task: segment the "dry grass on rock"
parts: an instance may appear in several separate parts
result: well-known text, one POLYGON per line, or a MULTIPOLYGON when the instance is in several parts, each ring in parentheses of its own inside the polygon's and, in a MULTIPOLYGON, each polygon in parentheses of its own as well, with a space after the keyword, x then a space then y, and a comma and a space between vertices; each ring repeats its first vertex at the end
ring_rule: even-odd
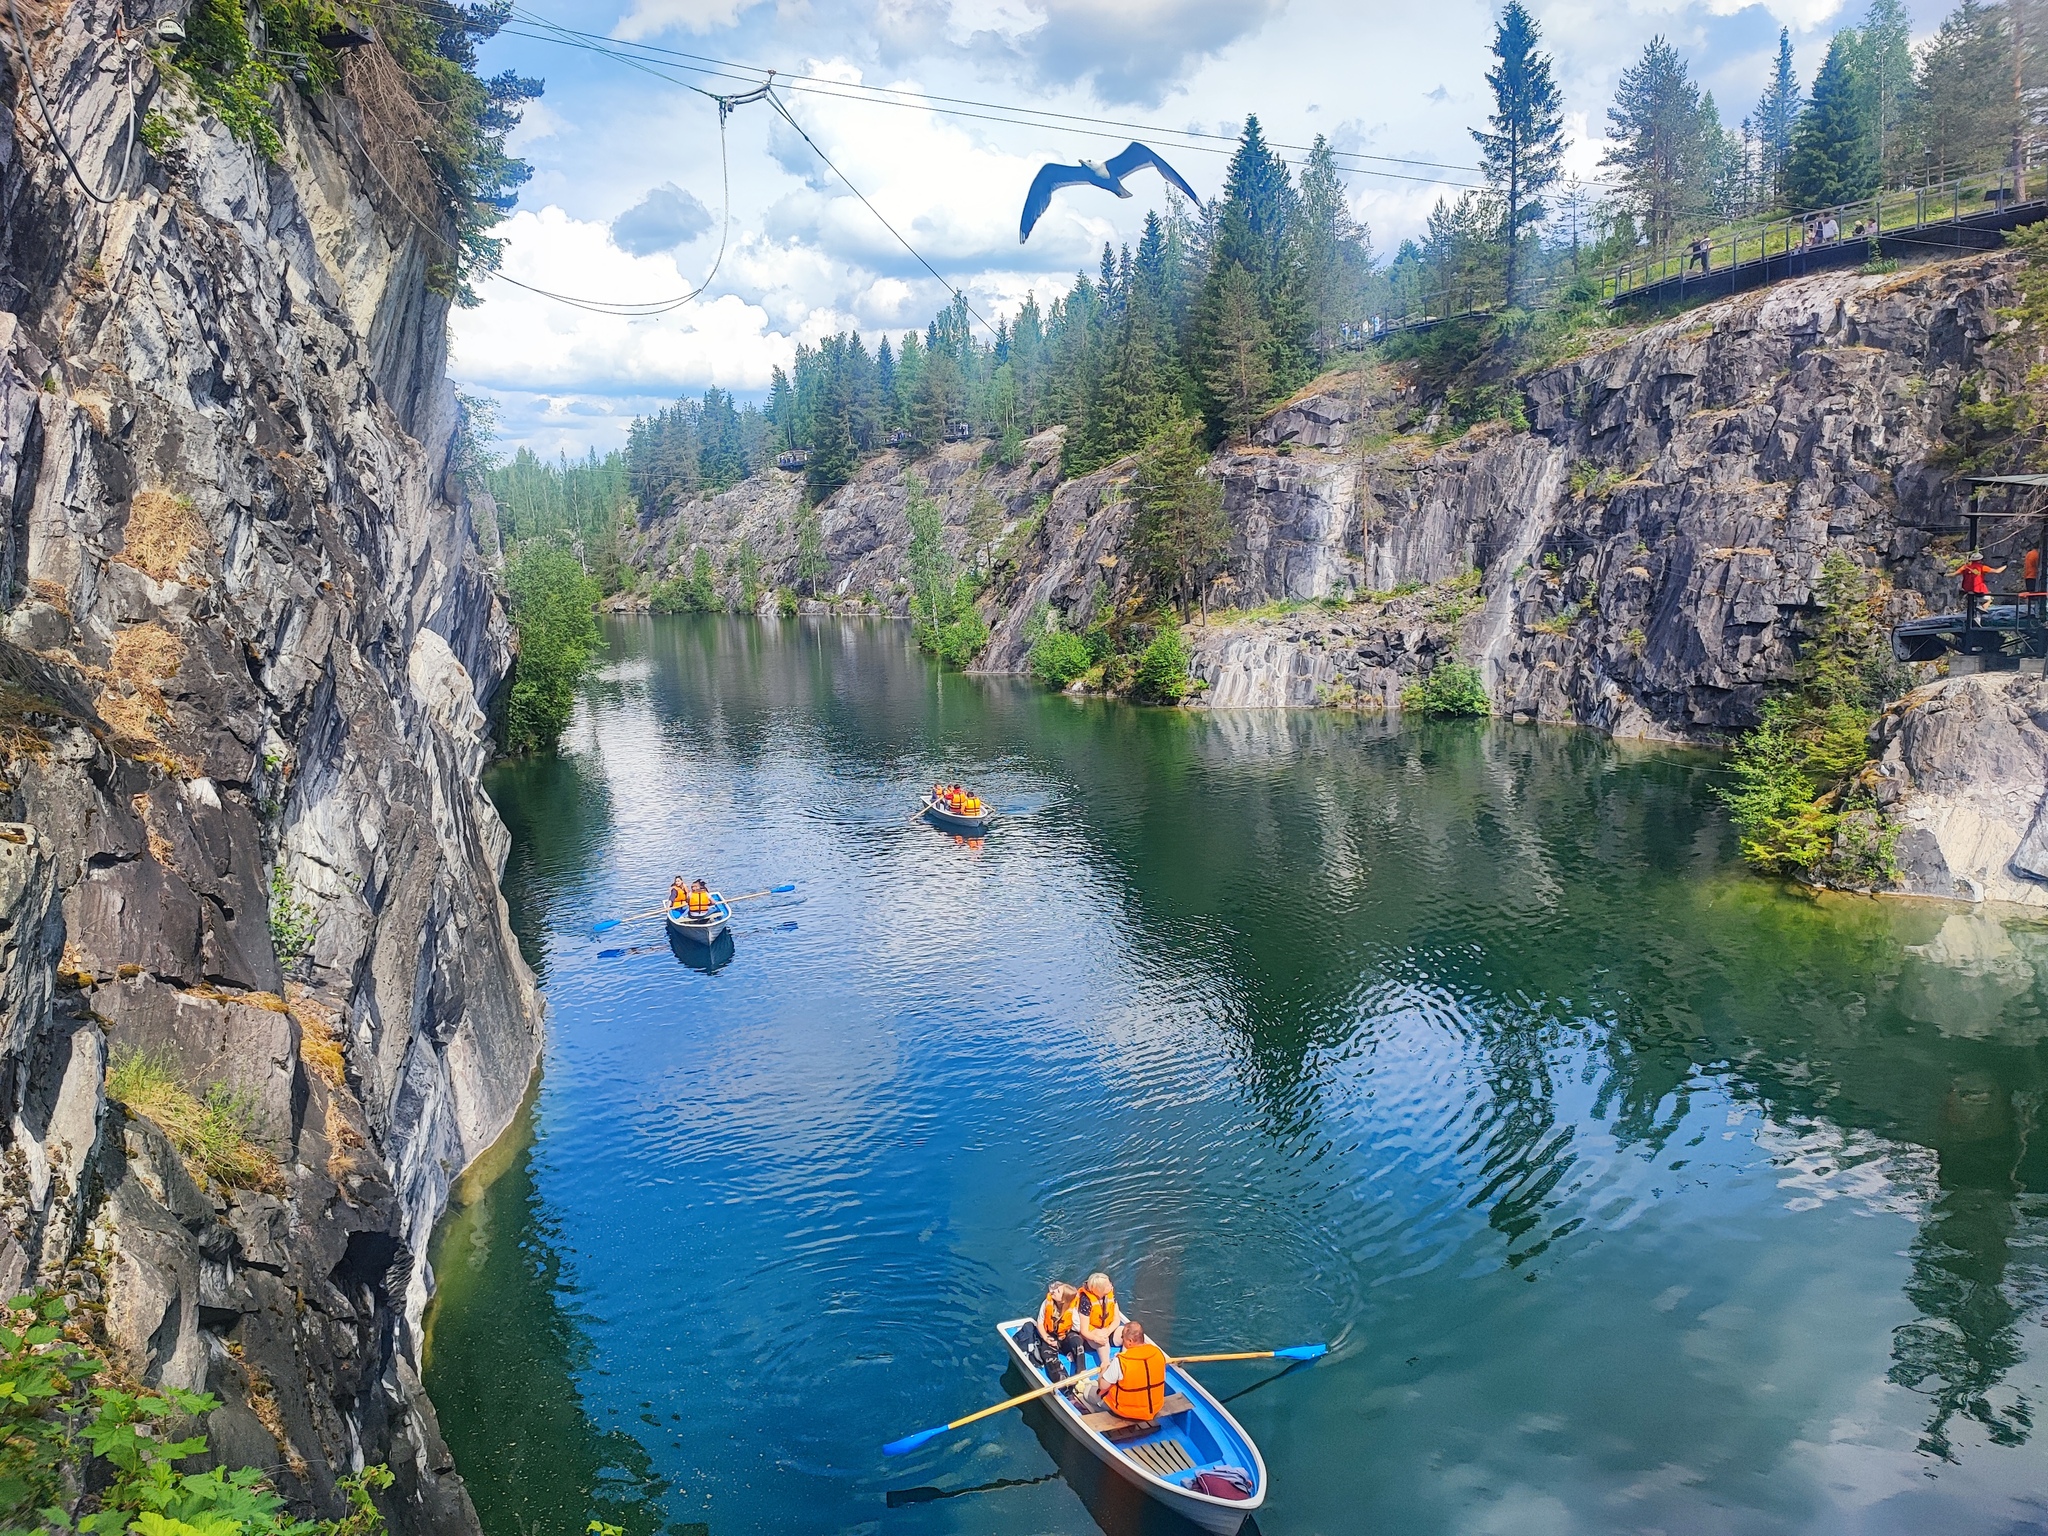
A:
POLYGON ((176 580, 189 556, 207 541, 207 533, 189 499, 161 489, 144 489, 132 498, 121 551, 115 558, 160 581, 176 580))
POLYGON ((172 1067, 168 1053, 131 1050, 115 1053, 107 1078, 106 1093, 132 1113, 153 1121, 165 1134, 201 1187, 222 1187, 284 1193, 283 1180, 276 1158, 248 1138, 255 1114, 249 1096, 217 1083, 210 1086, 202 1100, 185 1087, 172 1067))

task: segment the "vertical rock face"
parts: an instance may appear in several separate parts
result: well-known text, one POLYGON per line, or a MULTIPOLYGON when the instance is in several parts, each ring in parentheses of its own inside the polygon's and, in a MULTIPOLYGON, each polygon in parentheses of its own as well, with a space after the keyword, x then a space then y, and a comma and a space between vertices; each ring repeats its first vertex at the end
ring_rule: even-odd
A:
POLYGON ((423 285, 445 248, 366 161, 361 113, 344 95, 278 100, 284 152, 269 164, 198 113, 162 158, 125 143, 145 110, 179 111, 181 86, 117 44, 117 28, 146 29, 176 4, 78 0, 24 15, 57 133, 104 204, 85 194, 54 148, 10 45, 0 159, 0 656, 0 963, 7 1225, 0 1270, 72 1280, 101 1297, 116 1358, 139 1378, 213 1391, 225 1403, 207 1427, 217 1456, 267 1467, 302 1506, 335 1512, 335 1477, 370 1461, 393 1465, 393 1521, 407 1531, 475 1528, 415 1375, 427 1240, 453 1176, 499 1133, 517 1106, 538 1049, 539 1011, 496 888, 507 838, 479 785, 488 704, 510 665, 510 635, 483 552, 497 543, 446 476, 453 401, 444 375, 446 303, 423 285), (237 1094, 274 1169, 253 1189, 198 1183, 159 1129, 103 1097, 105 1062, 143 1051, 192 1091, 237 1094))

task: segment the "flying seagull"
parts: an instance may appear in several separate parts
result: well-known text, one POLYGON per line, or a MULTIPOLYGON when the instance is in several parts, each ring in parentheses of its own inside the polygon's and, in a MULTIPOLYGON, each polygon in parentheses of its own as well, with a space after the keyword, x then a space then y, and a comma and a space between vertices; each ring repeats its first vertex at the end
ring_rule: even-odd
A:
POLYGON ((1084 159, 1077 165, 1046 163, 1037 174, 1025 199, 1020 228, 1020 243, 1026 242, 1033 228, 1048 207, 1053 193, 1064 186, 1083 184, 1109 191, 1124 199, 1134 195, 1123 185, 1124 178, 1136 170, 1150 165, 1198 206, 1201 200, 1182 176, 1152 149, 1135 141, 1102 165, 1084 159))

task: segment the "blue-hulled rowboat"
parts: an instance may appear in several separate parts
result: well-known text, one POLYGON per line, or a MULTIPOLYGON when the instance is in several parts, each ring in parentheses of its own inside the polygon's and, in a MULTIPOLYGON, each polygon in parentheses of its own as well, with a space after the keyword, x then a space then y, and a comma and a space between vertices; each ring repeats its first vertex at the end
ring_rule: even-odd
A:
MULTIPOLYGON (((1165 1409, 1151 1425, 1134 1425, 1107 1413, 1090 1413, 1074 1390, 1050 1393, 1051 1413, 1104 1464, 1190 1523, 1217 1536, 1235 1536, 1247 1518, 1263 1505, 1268 1474, 1256 1445, 1224 1407, 1181 1367, 1168 1365, 1165 1409), (1231 1498, 1201 1491, 1194 1485, 1205 1473, 1214 1487, 1238 1480, 1250 1484, 1243 1498, 1231 1498)), ((999 1323, 998 1332, 1027 1382, 1038 1386, 1050 1380, 1017 1343, 1028 1318, 999 1323)))

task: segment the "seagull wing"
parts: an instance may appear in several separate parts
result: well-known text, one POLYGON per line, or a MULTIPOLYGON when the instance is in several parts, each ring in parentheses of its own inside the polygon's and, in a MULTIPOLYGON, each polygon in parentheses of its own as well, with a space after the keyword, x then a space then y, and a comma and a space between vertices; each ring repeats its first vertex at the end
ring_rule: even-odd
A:
POLYGON ((1025 199, 1020 225, 1020 244, 1026 242, 1032 230, 1049 205, 1053 193, 1063 187, 1076 184, 1102 185, 1099 179, 1083 166, 1049 163, 1042 166, 1033 181, 1025 199))
POLYGON ((1134 141, 1104 164, 1109 175, 1119 181, 1135 170, 1149 165, 1157 169, 1164 179, 1174 186, 1199 209, 1202 200, 1178 172, 1158 154, 1146 145, 1134 141))

